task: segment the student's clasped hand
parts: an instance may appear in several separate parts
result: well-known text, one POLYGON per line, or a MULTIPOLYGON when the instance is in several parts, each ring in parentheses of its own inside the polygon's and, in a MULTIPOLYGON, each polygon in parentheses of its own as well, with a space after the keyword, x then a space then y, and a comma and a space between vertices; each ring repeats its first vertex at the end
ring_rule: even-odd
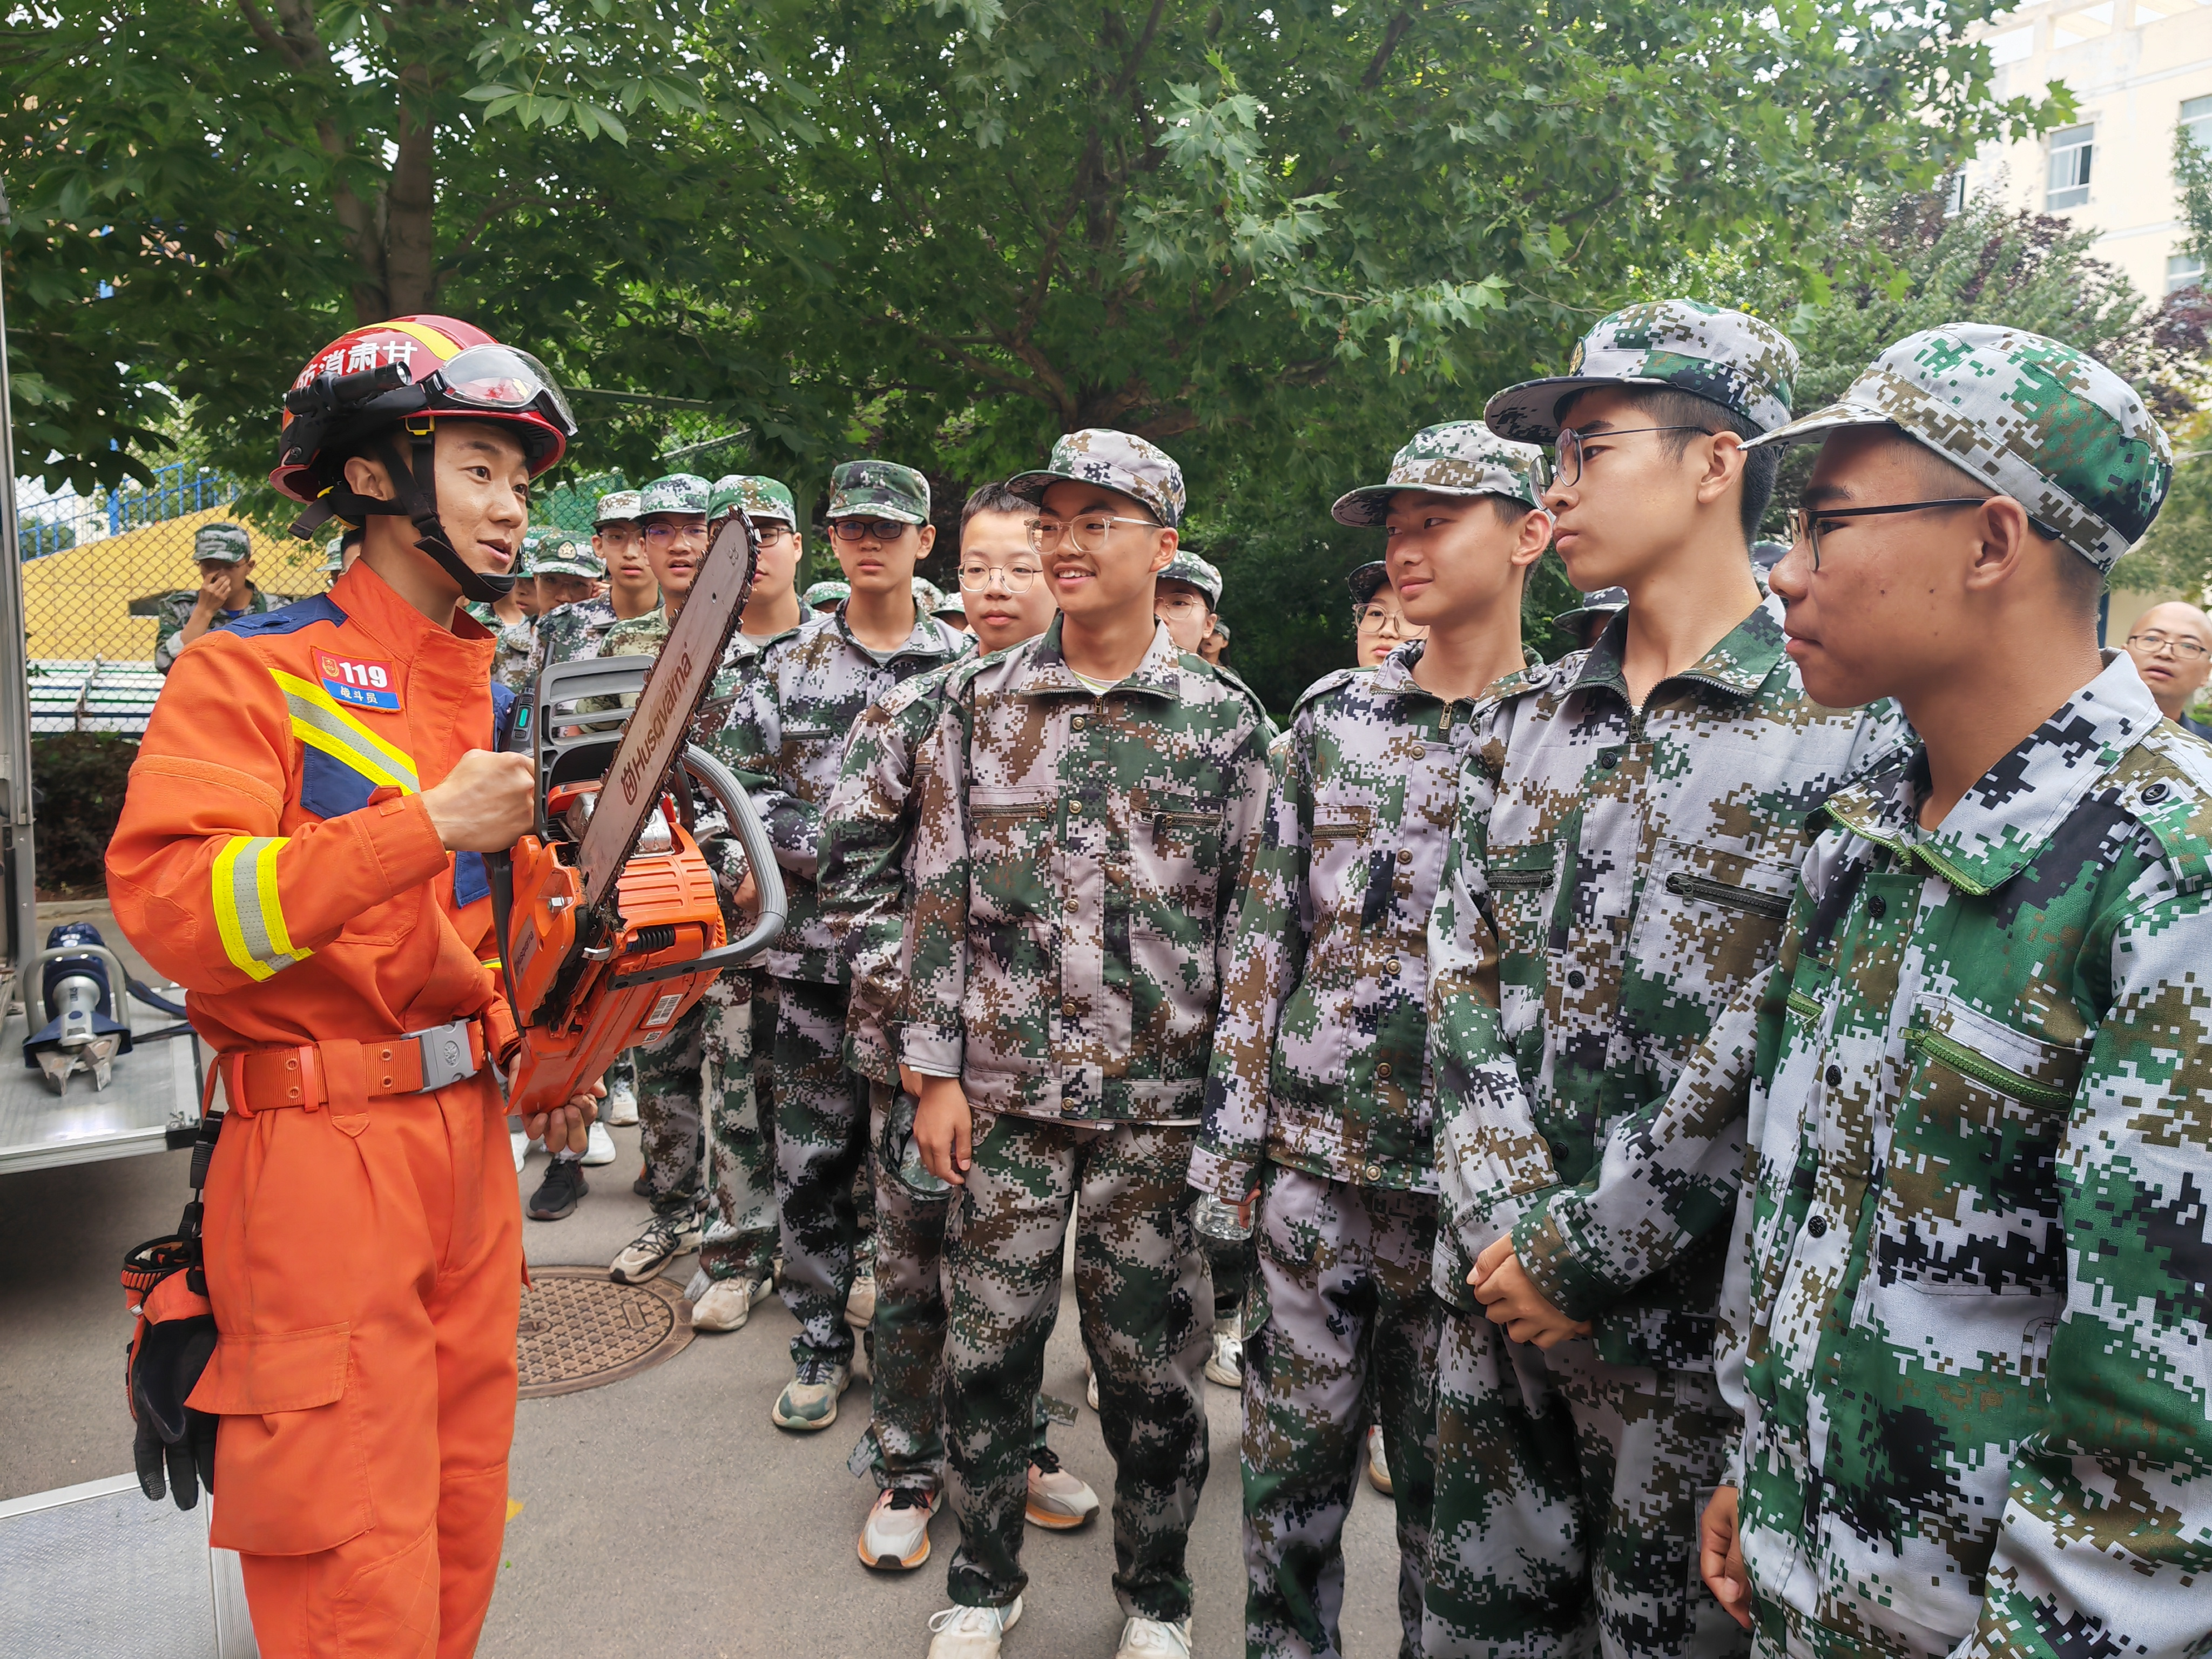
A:
POLYGON ((1571 1320, 1538 1291, 1519 1262, 1510 1237, 1498 1240, 1481 1252, 1467 1279, 1489 1320, 1504 1327, 1509 1338, 1547 1350, 1572 1337, 1589 1334, 1591 1323, 1571 1320))

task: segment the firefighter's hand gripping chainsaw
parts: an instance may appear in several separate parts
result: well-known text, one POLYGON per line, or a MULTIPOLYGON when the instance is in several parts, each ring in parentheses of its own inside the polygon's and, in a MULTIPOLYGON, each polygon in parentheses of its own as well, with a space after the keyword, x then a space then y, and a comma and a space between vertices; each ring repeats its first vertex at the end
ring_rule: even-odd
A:
POLYGON ((623 1049, 665 1036, 720 971, 755 962, 781 929, 787 902, 773 848, 754 805, 726 769, 691 740, 693 722, 709 694, 750 586, 758 542, 741 512, 720 526, 658 658, 590 659, 548 667, 504 741, 507 748, 534 755, 539 780, 537 823, 510 853, 489 860, 495 919, 508 998, 525 1044, 508 1109, 525 1117, 557 1107, 598 1080, 623 1049), (709 864, 694 836, 690 790, 669 786, 680 768, 714 802, 741 846, 757 894, 758 920, 741 940, 729 943, 709 864))

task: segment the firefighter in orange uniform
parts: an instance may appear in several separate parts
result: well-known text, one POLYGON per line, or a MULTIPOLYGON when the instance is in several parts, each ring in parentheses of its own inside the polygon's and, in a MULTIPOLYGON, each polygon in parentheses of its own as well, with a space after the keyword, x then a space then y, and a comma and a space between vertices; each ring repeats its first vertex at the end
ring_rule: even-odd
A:
MULTIPOLYGON (((497 1077, 520 1044, 500 988, 483 854, 508 848, 532 822, 532 763, 494 750, 493 637, 458 607, 503 592, 521 553, 531 478, 558 460, 575 427, 560 391, 536 361, 453 319, 415 316, 352 332, 315 358, 288 395, 276 488, 310 506, 299 534, 332 516, 365 526, 362 555, 327 593, 208 635, 181 653, 150 720, 106 863, 112 907, 131 942, 187 990, 192 1026, 212 1048, 228 1107, 207 1170, 203 1233, 213 1356, 177 1392, 199 1432, 212 1436, 213 1543, 238 1550, 262 1654, 464 1656, 475 1650, 498 1569, 516 1392, 515 1337, 523 1271, 518 1198, 497 1077)), ((592 1104, 582 1095, 527 1127, 580 1150, 592 1104)))

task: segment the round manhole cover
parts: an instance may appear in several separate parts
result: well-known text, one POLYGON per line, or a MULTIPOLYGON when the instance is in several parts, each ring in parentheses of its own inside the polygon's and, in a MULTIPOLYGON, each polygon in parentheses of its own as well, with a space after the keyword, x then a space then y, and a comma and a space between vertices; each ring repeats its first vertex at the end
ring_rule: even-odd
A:
POLYGON ((616 1382, 663 1362, 688 1346, 694 1334, 688 1307, 677 1290, 659 1279, 635 1285, 613 1283, 603 1267, 535 1267, 522 1293, 518 1340, 520 1397, 526 1399, 561 1395, 616 1382))

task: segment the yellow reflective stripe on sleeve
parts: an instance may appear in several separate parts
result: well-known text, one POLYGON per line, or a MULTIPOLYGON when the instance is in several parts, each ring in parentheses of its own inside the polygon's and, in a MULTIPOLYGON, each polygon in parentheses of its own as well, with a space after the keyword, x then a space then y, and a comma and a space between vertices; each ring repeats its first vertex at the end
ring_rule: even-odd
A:
POLYGON ((212 869, 212 896, 219 934, 229 961, 255 981, 264 980, 313 954, 293 945, 284 921, 277 890, 276 859, 289 838, 237 836, 228 840, 216 855, 212 869))
POLYGON ((396 787, 404 793, 420 793, 419 775, 410 757, 378 735, 342 708, 324 688, 281 671, 270 672, 285 696, 294 735, 308 746, 323 751, 377 786, 396 787))

